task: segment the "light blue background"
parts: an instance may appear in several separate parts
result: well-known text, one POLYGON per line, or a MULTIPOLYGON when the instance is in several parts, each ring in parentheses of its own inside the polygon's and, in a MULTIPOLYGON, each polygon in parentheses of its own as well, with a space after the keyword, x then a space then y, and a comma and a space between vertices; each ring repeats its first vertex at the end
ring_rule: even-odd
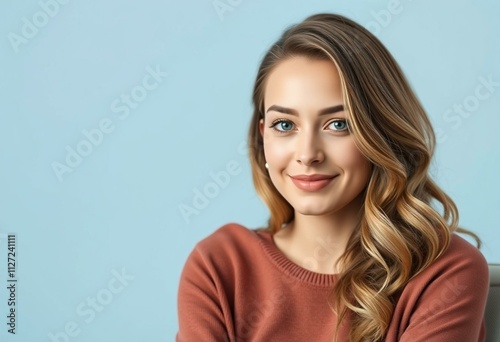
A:
POLYGON ((441 136, 431 173, 459 206, 462 226, 475 230, 484 241, 483 252, 489 262, 500 262, 500 189, 497 181, 500 164, 500 88, 498 83, 487 99, 479 100, 468 118, 444 120, 443 114, 457 104, 472 100, 481 77, 500 82, 500 2, 463 0, 431 1, 368 1, 355 3, 344 1, 276 1, 220 0, 232 8, 219 17, 212 0, 182 1, 67 1, 34 36, 14 49, 8 34, 21 34, 24 16, 32 22, 42 6, 36 1, 0 1, 0 166, 0 234, 17 234, 17 336, 7 333, 6 249, 5 236, 0 245, 0 341, 50 341, 49 334, 64 331, 66 323, 74 321, 79 330, 69 341, 173 341, 177 328, 176 301, 178 280, 184 261, 196 242, 227 222, 238 222, 252 228, 266 223, 268 212, 254 192, 244 145, 251 112, 251 92, 256 71, 264 52, 286 27, 316 12, 336 12, 348 16, 372 30, 384 42, 400 64, 441 136), (86 139, 81 130, 96 129, 103 118, 108 118, 114 128, 71 173, 65 173, 59 182, 51 163, 65 163, 67 145, 74 149, 86 139), (110 108, 112 103, 141 84, 149 66, 169 73, 156 88, 144 94, 146 98, 123 119, 110 108), (179 209, 182 204, 192 206, 196 190, 202 191, 212 180, 211 173, 221 172, 231 161, 239 171, 197 214, 184 219, 179 209), (76 310, 90 297, 99 296, 109 303, 88 322, 76 310), (115 272, 123 270, 132 277, 118 293, 107 292, 115 272), (391 18, 380 16, 393 8, 391 18))

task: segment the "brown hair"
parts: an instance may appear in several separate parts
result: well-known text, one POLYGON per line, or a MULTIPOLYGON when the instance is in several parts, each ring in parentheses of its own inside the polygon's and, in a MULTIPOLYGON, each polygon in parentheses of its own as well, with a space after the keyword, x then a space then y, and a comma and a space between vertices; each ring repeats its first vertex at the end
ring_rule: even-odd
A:
POLYGON ((410 279, 427 267, 447 249, 454 231, 470 234, 480 246, 479 238, 475 234, 458 227, 458 212, 455 203, 429 178, 428 169, 435 147, 435 136, 428 117, 394 58, 376 37, 360 25, 341 15, 323 13, 310 16, 300 23, 289 27, 265 55, 259 67, 253 91, 253 116, 250 123, 248 141, 253 180, 258 194, 271 210, 267 229, 274 234, 294 218, 294 209, 275 188, 266 170, 262 136, 259 131, 259 120, 264 117, 264 97, 267 77, 277 64, 293 56, 304 56, 312 59, 333 61, 338 69, 342 85, 343 99, 350 130, 359 149, 373 164, 371 177, 364 193, 364 203, 358 227, 350 238, 345 252, 339 260, 343 267, 330 298, 331 307, 338 315, 337 329, 345 318, 349 317, 350 332, 349 341, 382 341, 393 314, 394 298, 410 279), (440 204, 442 213, 435 209, 432 202, 440 204))

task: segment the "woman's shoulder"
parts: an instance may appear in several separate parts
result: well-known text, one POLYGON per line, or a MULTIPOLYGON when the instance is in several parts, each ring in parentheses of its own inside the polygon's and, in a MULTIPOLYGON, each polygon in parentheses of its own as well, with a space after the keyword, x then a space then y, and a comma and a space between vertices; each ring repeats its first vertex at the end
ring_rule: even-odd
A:
POLYGON ((484 314, 484 308, 489 286, 489 274, 486 260, 478 248, 474 246, 462 237, 455 233, 451 238, 449 248, 429 266, 412 278, 403 289, 397 299, 390 330, 391 337, 387 340, 420 341, 446 341, 456 340, 478 341, 477 336, 483 333, 480 327, 484 314))
POLYGON ((251 229, 237 223, 232 222, 223 225, 201 240, 196 244, 187 259, 185 264, 183 273, 185 278, 201 279, 209 273, 211 278, 223 279, 223 283, 233 284, 236 277, 243 277, 248 272, 250 268, 257 268, 262 262, 264 253, 259 252, 262 248, 262 241, 266 235, 259 234, 257 229, 251 229))
POLYGON ((448 248, 441 257, 436 260, 436 264, 448 267, 453 266, 471 269, 475 269, 479 272, 488 272, 487 262, 484 256, 478 248, 456 233, 453 233, 451 239, 450 244, 448 248))
POLYGON ((446 251, 429 266, 411 280, 409 285, 413 284, 419 287, 426 287, 431 283, 436 283, 436 280, 443 279, 443 280, 458 279, 466 283, 470 283, 475 282, 477 287, 484 288, 488 287, 489 276, 488 265, 486 260, 480 250, 458 234, 452 234, 450 244, 446 251))
POLYGON ((258 244, 261 239, 259 233, 262 229, 258 228, 250 228, 235 222, 230 222, 221 226, 197 243, 196 248, 206 252, 217 250, 218 254, 224 251, 236 250, 235 249, 240 251, 248 249, 252 249, 258 244))

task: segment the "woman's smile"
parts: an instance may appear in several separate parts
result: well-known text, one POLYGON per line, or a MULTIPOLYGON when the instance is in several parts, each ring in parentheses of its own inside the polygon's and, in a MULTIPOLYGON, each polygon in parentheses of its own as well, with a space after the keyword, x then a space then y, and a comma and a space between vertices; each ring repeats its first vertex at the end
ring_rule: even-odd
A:
POLYGON ((298 175, 296 176, 290 176, 291 179, 295 186, 301 190, 306 191, 318 191, 324 188, 332 182, 333 182, 336 176, 320 175, 314 175, 310 176, 302 175, 298 175))

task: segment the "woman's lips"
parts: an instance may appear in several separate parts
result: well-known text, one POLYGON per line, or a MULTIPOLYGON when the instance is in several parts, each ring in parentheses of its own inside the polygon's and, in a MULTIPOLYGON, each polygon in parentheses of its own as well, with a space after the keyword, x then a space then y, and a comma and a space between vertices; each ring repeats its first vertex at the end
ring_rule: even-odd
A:
POLYGON ((336 176, 327 179, 313 180, 302 180, 296 179, 292 177, 291 179, 295 186, 301 190, 306 191, 316 191, 320 190, 328 185, 335 177, 336 176))

